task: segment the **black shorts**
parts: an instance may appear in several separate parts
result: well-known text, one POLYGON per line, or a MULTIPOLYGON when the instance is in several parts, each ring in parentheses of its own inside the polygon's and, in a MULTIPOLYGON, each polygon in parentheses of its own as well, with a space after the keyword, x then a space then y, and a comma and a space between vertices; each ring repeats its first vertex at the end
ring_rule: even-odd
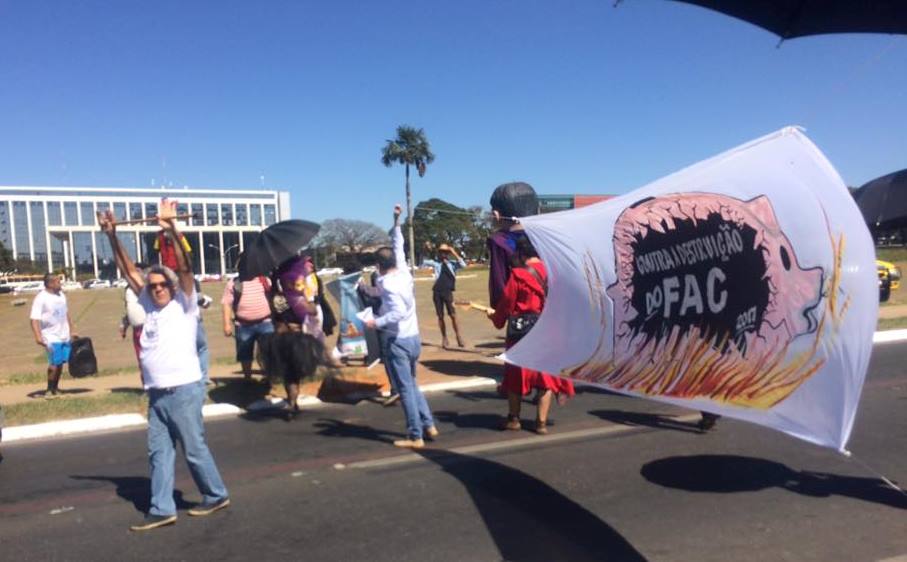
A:
POLYGON ((433 302, 437 316, 443 316, 443 311, 446 306, 448 316, 455 316, 456 314, 453 302, 453 292, 443 292, 433 291, 433 302))

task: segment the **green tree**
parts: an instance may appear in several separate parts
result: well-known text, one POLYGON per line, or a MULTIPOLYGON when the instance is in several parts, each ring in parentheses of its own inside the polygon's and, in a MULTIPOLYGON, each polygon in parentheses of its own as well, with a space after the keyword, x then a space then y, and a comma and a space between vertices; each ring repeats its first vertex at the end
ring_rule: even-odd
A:
POLYGON ((486 241, 493 231, 495 227, 493 217, 480 206, 471 206, 467 209, 471 214, 471 230, 468 244, 464 247, 464 251, 473 259, 477 259, 482 257, 486 257, 487 250, 486 241))
POLYGON ((336 263, 336 253, 340 251, 356 256, 372 247, 379 245, 386 245, 388 241, 387 233, 377 225, 366 221, 338 218, 327 220, 323 222, 316 238, 309 245, 322 256, 323 264, 336 263))
POLYGON ((0 241, 0 271, 7 271, 13 268, 15 264, 12 254, 11 250, 5 247, 5 245, 0 241))
MULTIPOLYGON (((475 206, 465 209, 438 198, 420 202, 415 209, 414 222, 416 250, 433 254, 433 249, 443 243, 452 244, 461 254, 473 259, 480 257, 484 252, 485 241, 490 231, 490 224, 481 207, 475 206)), ((424 252, 421 257, 426 257, 424 252)))
POLYGON ((424 177, 427 165, 433 162, 435 158, 425 134, 424 129, 402 125, 397 127, 395 139, 387 140, 382 152, 381 162, 388 168, 395 164, 401 164, 405 166, 405 183, 410 261, 412 267, 416 266, 414 250, 415 246, 413 218, 413 211, 410 184, 410 166, 415 167, 420 177, 424 177))

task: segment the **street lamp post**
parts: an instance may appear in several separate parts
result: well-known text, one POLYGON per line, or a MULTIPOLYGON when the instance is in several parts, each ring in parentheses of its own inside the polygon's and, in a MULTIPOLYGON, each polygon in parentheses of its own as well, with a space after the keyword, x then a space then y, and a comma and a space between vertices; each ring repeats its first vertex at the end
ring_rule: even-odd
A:
POLYGON ((226 248, 222 252, 218 246, 209 243, 207 246, 215 250, 222 255, 221 256, 222 272, 225 272, 226 268, 226 263, 229 252, 234 249, 239 247, 239 244, 234 244, 226 248))

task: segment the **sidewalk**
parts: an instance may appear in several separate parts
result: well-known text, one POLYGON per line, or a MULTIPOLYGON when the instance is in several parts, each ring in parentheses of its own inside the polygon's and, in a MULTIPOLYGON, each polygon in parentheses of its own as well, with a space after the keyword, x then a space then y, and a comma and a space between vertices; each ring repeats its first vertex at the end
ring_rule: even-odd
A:
POLYGON ((893 305, 889 306, 879 306, 879 318, 884 319, 899 318, 907 316, 907 305, 893 305))
MULTIPOLYGON (((427 342, 423 347, 417 377, 420 386, 434 386, 440 384, 471 384, 478 377, 492 377, 501 371, 501 364, 493 357, 504 348, 487 347, 444 350, 427 342)), ((304 382, 301 389, 301 395, 327 401, 349 402, 356 401, 388 391, 389 387, 383 366, 379 363, 369 369, 363 366, 349 366, 341 369, 322 380, 304 382)), ((72 378, 65 374, 60 384, 64 397, 95 397, 126 389, 141 389, 139 374, 138 370, 130 373, 98 377, 72 378)), ((243 377, 238 365, 211 365, 209 376, 215 384, 209 388, 209 397, 213 402, 233 404, 244 409, 254 394, 242 398, 234 387, 243 384, 243 377)), ((7 406, 14 404, 43 400, 44 382, 25 385, 0 386, 0 404, 7 406)), ((275 394, 282 393, 282 388, 274 388, 275 394)), ((254 375, 255 380, 261 380, 260 376, 254 375)))

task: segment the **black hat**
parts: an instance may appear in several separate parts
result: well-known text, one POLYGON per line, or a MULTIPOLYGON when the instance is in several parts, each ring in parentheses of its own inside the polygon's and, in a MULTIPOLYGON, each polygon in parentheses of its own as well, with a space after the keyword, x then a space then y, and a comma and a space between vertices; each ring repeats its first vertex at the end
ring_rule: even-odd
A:
POLYGON ((532 186, 524 182, 513 182, 499 185, 494 191, 490 199, 491 209, 497 211, 504 217, 524 217, 538 214, 538 201, 536 193, 532 186))

